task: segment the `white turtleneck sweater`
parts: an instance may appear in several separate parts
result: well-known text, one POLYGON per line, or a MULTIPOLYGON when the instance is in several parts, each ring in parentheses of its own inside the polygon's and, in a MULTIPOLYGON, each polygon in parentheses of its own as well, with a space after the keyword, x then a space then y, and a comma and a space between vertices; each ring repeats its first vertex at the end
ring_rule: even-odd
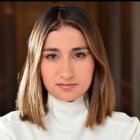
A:
POLYGON ((139 120, 135 117, 130 117, 123 113, 118 112, 114 112, 112 117, 107 117, 105 121, 104 125, 95 126, 94 129, 85 128, 84 126, 88 111, 84 102, 83 97, 81 97, 75 101, 73 102, 68 102, 62 101, 49 94, 48 99, 48 106, 49 110, 48 114, 44 117, 46 124, 48 130, 44 130, 35 125, 30 123, 31 122, 24 121, 24 122, 19 119, 19 113, 18 111, 14 111, 2 117, 0 117, 0 140, 140 140, 140 124, 139 120))

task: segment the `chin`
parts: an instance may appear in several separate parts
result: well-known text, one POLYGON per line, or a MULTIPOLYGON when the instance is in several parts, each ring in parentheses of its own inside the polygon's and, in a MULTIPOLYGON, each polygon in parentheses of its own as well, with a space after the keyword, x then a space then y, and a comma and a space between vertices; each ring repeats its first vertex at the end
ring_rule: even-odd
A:
POLYGON ((58 99, 69 102, 72 102, 79 98, 79 97, 80 96, 76 97, 68 96, 70 97, 66 96, 62 96, 60 97, 61 96, 57 97, 58 99))

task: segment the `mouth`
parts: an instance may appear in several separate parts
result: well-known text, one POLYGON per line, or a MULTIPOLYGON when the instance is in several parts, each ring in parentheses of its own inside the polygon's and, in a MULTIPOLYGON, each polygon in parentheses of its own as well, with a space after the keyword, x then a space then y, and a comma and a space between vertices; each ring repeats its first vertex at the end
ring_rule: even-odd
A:
POLYGON ((63 89, 71 89, 77 86, 79 84, 75 83, 60 83, 56 84, 57 86, 63 89))

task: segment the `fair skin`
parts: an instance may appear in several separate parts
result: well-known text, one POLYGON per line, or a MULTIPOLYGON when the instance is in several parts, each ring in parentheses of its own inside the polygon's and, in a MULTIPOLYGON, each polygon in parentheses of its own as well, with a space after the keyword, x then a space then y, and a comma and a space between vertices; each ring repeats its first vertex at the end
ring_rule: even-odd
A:
POLYGON ((82 96, 86 93, 90 86, 94 72, 95 64, 94 65, 94 60, 89 50, 85 39, 82 33, 78 30, 72 27, 68 26, 61 26, 58 30, 50 32, 47 37, 44 47, 42 51, 41 64, 41 76, 44 84, 48 92, 57 98, 64 101, 73 101, 82 96))

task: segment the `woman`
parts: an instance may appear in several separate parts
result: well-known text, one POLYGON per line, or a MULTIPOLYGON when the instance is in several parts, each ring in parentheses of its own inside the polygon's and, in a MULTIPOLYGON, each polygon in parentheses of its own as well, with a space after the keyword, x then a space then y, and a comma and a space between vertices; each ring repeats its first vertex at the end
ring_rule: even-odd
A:
POLYGON ((115 104, 114 89, 112 80, 106 55, 104 48, 103 42, 97 27, 87 13, 78 7, 70 6, 52 6, 43 13, 36 22, 30 36, 28 44, 28 52, 26 62, 20 82, 17 101, 18 110, 10 113, 0 118, 0 140, 23 140, 27 139, 32 140, 77 140, 90 140, 94 139, 103 140, 105 139, 110 140, 136 140, 140 139, 140 123, 136 117, 130 117, 123 113, 114 111, 115 104))

